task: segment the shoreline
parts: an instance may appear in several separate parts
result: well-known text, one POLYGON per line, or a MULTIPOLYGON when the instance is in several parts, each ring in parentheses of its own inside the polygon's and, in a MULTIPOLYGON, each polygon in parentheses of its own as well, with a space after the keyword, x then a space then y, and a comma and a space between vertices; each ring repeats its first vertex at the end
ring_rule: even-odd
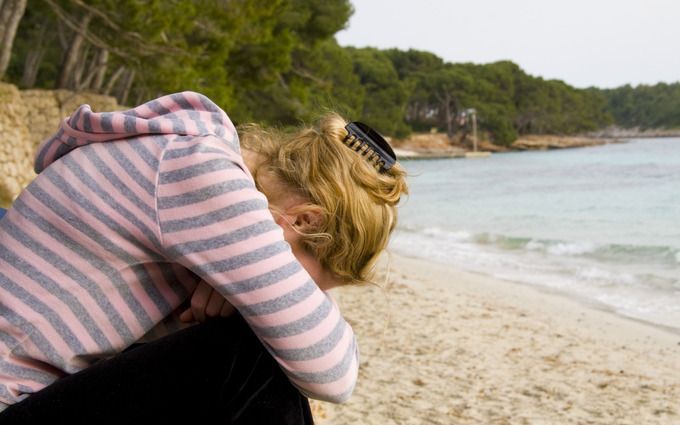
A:
MULTIPOLYGON (((634 131, 610 130, 570 136, 556 135, 530 134, 521 136, 509 146, 496 145, 486 140, 479 140, 478 152, 502 153, 582 148, 617 143, 626 143, 635 139, 672 138, 680 137, 680 130, 634 131)), ((445 134, 439 133, 415 133, 404 140, 388 138, 398 157, 405 159, 430 159, 453 158, 465 158, 467 153, 473 152, 471 139, 467 137, 464 144, 459 141, 451 142, 445 134)))
POLYGON ((400 267, 408 266, 414 269, 423 268, 429 269, 431 274, 426 278, 427 285, 441 286, 450 285, 454 290, 485 297, 489 297, 506 302, 510 301, 520 308, 526 307, 526 303, 529 299, 537 301, 532 307, 546 316, 552 316, 559 312, 560 319, 564 319, 566 315, 575 314, 579 316, 585 314, 602 320, 605 327, 614 327, 605 334, 611 336, 615 334, 615 339, 639 338, 642 334, 646 336, 652 334, 659 338, 663 343, 673 347, 677 346, 680 356, 680 329, 622 315, 604 306, 546 287, 535 286, 526 283, 502 279, 476 272, 464 270, 445 264, 400 254, 390 253, 393 262, 399 263, 400 267), (456 276, 459 280, 447 283, 439 281, 442 275, 456 276), (622 328, 626 328, 626 332, 622 334, 617 334, 622 328), (469 281, 475 285, 465 285, 469 281))
MULTIPOLYGON (((635 137, 612 137, 604 135, 561 136, 553 135, 523 135, 509 146, 500 146, 485 140, 479 141, 478 152, 502 153, 515 152, 581 148, 616 143, 625 143, 635 137)), ((408 159, 430 159, 453 158, 465 158, 467 154, 472 153, 472 141, 466 139, 465 143, 451 142, 445 134, 439 133, 421 133, 415 134, 404 140, 390 139, 395 152, 399 158, 408 159)))
POLYGON ((576 308, 580 308, 597 311, 618 318, 623 322, 627 322, 657 329, 676 337, 680 346, 680 324, 676 327, 670 326, 644 319, 626 315, 618 312, 611 307, 600 302, 546 286, 535 285, 530 283, 497 277, 472 270, 468 270, 453 266, 444 264, 434 260, 428 260, 418 257, 405 254, 393 254, 390 255, 403 259, 409 259, 418 262, 424 262, 431 265, 435 264, 462 274, 472 276, 485 281, 493 281, 493 289, 498 291, 498 287, 506 286, 501 291, 505 293, 504 291, 523 290, 518 288, 523 288, 530 292, 535 292, 550 298, 554 298, 554 302, 568 302, 576 304, 576 308))
MULTIPOLYGON (((574 424, 586 423, 603 424, 680 424, 680 374, 680 335, 662 328, 595 308, 561 295, 548 293, 526 285, 464 271, 442 264, 391 253, 391 272, 380 290, 374 286, 339 288, 333 291, 343 312, 356 331, 362 355, 359 383, 351 400, 345 406, 316 403, 317 421, 322 425, 351 423, 374 424, 429 423, 438 424, 543 424, 547 423, 574 424)), ((379 267, 384 268, 388 259, 384 256, 379 267)))

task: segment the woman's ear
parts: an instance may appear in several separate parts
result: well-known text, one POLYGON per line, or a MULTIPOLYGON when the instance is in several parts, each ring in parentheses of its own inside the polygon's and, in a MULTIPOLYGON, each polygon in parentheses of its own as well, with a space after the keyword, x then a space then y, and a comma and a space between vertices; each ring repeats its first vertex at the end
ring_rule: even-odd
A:
POLYGON ((288 211, 289 214, 294 216, 294 220, 293 223, 296 229, 302 233, 308 234, 313 233, 319 233, 325 222, 325 216, 324 211, 321 207, 314 205, 306 204, 288 211))

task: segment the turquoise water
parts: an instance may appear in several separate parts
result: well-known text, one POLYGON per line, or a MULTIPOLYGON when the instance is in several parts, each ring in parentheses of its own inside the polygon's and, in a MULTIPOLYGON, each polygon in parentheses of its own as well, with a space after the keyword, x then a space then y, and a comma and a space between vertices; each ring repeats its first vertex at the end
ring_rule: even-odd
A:
POLYGON ((390 248, 401 254, 425 258, 462 268, 561 292, 626 316, 680 329, 680 138, 634 140, 624 143, 577 149, 496 154, 488 158, 402 161, 409 174, 411 194, 400 210, 400 222, 390 248))

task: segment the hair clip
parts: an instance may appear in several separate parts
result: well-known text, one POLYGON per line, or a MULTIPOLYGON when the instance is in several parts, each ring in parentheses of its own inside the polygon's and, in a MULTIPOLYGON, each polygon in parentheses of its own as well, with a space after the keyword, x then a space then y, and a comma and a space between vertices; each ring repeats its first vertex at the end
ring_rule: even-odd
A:
POLYGON ((357 152, 373 165, 381 172, 389 170, 397 161, 396 155, 386 140, 376 131, 364 123, 358 122, 352 122, 344 126, 348 133, 343 141, 346 145, 357 152))

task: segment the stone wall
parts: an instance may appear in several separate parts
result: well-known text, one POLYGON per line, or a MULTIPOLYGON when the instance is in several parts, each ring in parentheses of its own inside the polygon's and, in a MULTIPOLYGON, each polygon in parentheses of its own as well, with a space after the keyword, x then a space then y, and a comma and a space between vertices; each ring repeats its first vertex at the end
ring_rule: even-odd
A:
POLYGON ((114 98, 90 93, 76 93, 64 90, 30 90, 20 91, 13 85, 0 83, 0 206, 7 207, 19 193, 35 176, 33 169, 33 159, 36 149, 40 142, 55 132, 61 120, 72 112, 80 105, 86 103, 90 105, 94 111, 107 111, 121 109, 114 98))
POLYGON ((23 187, 33 179, 32 162, 33 149, 28 129, 27 110, 22 100, 19 90, 14 86, 0 83, 0 205, 6 206, 13 200, 23 187))

